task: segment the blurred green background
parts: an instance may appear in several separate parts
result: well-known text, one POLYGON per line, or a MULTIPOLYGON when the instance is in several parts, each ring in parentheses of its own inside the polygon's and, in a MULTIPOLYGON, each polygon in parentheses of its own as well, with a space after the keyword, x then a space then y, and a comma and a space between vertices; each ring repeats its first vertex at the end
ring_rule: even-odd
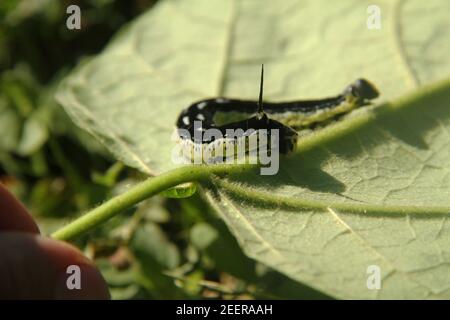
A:
MULTIPOLYGON (((107 151, 86 133, 77 128, 54 99, 54 91, 59 81, 77 64, 100 51, 120 27, 144 11, 151 10, 156 0, 113 1, 109 0, 60 1, 56 0, 1 0, 0 8, 0 181, 22 201, 37 220, 42 233, 49 234, 86 210, 119 193, 145 177, 141 174, 114 161, 107 151), (66 7, 72 4, 80 6, 82 13, 82 30, 67 30, 66 25, 66 7)), ((97 263, 109 285, 114 299, 238 298, 243 299, 266 298, 329 298, 324 295, 300 284, 246 257, 224 224, 202 198, 201 193, 187 199, 170 199, 155 197, 120 215, 98 229, 77 240, 76 245, 97 263)))

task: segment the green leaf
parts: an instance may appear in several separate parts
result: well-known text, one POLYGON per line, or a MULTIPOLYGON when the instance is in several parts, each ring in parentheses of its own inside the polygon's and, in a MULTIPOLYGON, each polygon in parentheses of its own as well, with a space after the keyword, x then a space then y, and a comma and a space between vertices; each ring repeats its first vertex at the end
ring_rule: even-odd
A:
POLYGON ((217 209, 247 254, 294 279, 338 298, 450 298, 449 266, 450 226, 447 218, 450 211, 450 82, 445 82, 417 91, 420 86, 446 78, 450 75, 450 53, 448 19, 449 3, 443 0, 425 4, 419 1, 387 2, 381 5, 381 30, 369 30, 366 26, 368 1, 282 1, 239 1, 200 0, 196 1, 163 1, 121 33, 103 53, 80 67, 61 84, 58 99, 75 122, 103 142, 118 159, 149 174, 164 172, 175 167, 171 160, 173 144, 170 139, 178 113, 195 100, 213 96, 223 96, 256 99, 258 90, 259 65, 266 63, 265 100, 320 98, 335 94, 356 78, 365 77, 377 85, 386 103, 375 108, 362 108, 330 127, 302 138, 297 153, 281 161, 277 176, 262 176, 252 172, 225 180, 215 180, 217 190, 208 193, 210 201, 217 209), (371 264, 379 266, 381 271, 381 290, 371 290, 367 288, 368 268, 371 264))
POLYGON ((136 273, 136 281, 143 286, 150 292, 154 293, 156 298, 169 297, 175 299, 179 299, 184 297, 183 292, 177 289, 172 279, 162 273, 164 270, 176 268, 179 264, 180 256, 176 246, 168 240, 163 232, 158 225, 151 223, 147 223, 137 229, 130 244, 130 250, 135 256, 139 266, 136 273))
POLYGON ((172 269, 178 266, 180 258, 179 253, 175 245, 168 241, 160 228, 155 224, 151 223, 147 223, 137 230, 132 241, 132 247, 138 254, 145 255, 152 258, 162 268, 172 269))
POLYGON ((202 222, 195 225, 194 226, 191 231, 191 236, 190 234, 192 244, 198 249, 203 250, 210 246, 213 242, 217 240, 218 236, 219 236, 217 232, 213 227, 206 223, 202 222))
POLYGON ((1 113, 0 122, 0 127, 3 133, 0 138, 0 150, 5 151, 15 151, 19 140, 20 132, 20 118, 15 111, 9 106, 3 97, 0 97, 0 115, 1 113))
POLYGON ((39 150, 43 145, 46 141, 48 137, 48 133, 47 129, 44 124, 39 121, 36 117, 30 117, 25 122, 23 130, 21 139, 17 150, 20 155, 27 156, 32 154, 39 150))

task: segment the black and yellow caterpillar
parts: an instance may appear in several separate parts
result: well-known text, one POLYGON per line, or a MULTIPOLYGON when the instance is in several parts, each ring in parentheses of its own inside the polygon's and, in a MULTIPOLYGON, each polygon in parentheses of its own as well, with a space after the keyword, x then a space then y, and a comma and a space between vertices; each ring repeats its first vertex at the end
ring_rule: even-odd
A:
POLYGON ((202 138, 200 139, 195 138, 195 129, 204 133, 209 129, 216 129, 220 131, 224 140, 231 140, 236 144, 251 133, 263 129, 279 129, 279 152, 285 154, 294 150, 298 137, 297 130, 315 125, 349 112, 354 109, 367 104, 373 99, 378 97, 379 93, 375 86, 365 79, 358 79, 346 87, 341 94, 332 97, 315 100, 305 100, 281 102, 263 102, 262 96, 263 90, 263 66, 261 76, 259 101, 222 98, 217 98, 202 100, 192 104, 181 112, 176 122, 176 138, 190 154, 189 150, 197 148, 203 149, 222 143, 213 137, 202 138), (239 130, 241 134, 234 134, 231 138, 226 131, 230 129, 239 130), (194 122, 201 123, 200 127, 194 126, 194 122))

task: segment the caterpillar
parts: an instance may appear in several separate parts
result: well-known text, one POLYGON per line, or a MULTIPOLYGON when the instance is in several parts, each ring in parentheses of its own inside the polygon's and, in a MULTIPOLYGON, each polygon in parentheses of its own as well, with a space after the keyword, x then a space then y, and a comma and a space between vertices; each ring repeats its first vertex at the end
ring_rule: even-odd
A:
MULTIPOLYGON (((259 100, 249 100, 231 99, 222 97, 196 101, 180 113, 176 122, 175 140, 180 143, 190 159, 194 151, 203 151, 211 149, 223 150, 222 146, 227 143, 235 146, 246 143, 246 139, 254 135, 265 133, 265 141, 270 141, 270 133, 272 129, 278 129, 278 145, 280 154, 288 154, 295 149, 298 137, 298 130, 311 127, 349 112, 358 107, 366 105, 379 96, 379 93, 375 86, 365 79, 360 78, 344 88, 342 92, 336 96, 314 100, 302 100, 279 102, 263 102, 263 90, 264 66, 262 66, 260 83, 259 100), (215 130, 219 137, 205 134, 211 129, 215 130), (229 132, 233 132, 232 136, 229 132)), ((225 151, 216 153, 212 156, 226 157, 225 151)), ((246 147, 248 152, 248 141, 246 147)), ((208 162, 208 158, 203 161, 208 162)))

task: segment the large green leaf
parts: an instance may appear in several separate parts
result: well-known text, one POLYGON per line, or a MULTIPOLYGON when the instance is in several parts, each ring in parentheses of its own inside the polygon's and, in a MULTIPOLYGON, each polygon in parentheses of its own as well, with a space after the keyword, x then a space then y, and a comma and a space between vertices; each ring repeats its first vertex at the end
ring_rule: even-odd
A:
POLYGON ((446 16, 450 8, 448 1, 432 1, 424 4, 420 1, 388 1, 381 3, 381 29, 369 30, 366 26, 368 1, 239 1, 199 0, 195 1, 163 1, 121 33, 102 54, 81 66, 62 83, 57 97, 75 122, 98 138, 122 161, 149 174, 160 173, 176 166, 170 160, 173 143, 170 139, 176 117, 181 109, 198 99, 220 95, 243 98, 255 98, 258 90, 259 64, 266 64, 265 99, 272 100, 320 97, 335 94, 355 78, 364 77, 378 85, 386 105, 358 110, 339 123, 301 140, 296 154, 281 161, 277 176, 261 176, 251 172, 238 178, 216 181, 217 190, 208 191, 209 196, 247 254, 297 280, 340 298, 450 298, 450 226, 446 220, 450 209, 450 84, 444 83, 396 101, 399 96, 412 92, 422 85, 448 77, 450 73, 450 25, 446 16), (366 285, 369 265, 380 266, 383 283, 380 290, 369 290, 366 285))

